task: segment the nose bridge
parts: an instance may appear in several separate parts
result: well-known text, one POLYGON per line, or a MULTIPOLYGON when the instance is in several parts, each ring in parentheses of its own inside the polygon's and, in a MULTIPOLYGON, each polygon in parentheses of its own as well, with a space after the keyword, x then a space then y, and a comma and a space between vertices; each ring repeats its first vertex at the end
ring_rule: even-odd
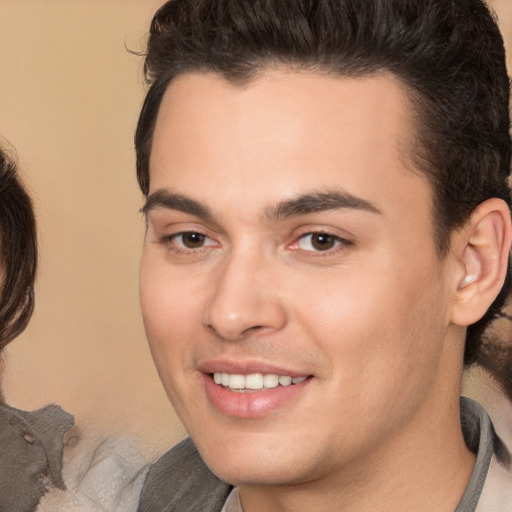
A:
POLYGON ((277 329, 281 328, 286 322, 286 316, 282 305, 279 300, 277 291, 272 285, 274 271, 271 257, 267 258, 259 251, 244 250, 234 250, 215 271, 213 291, 204 311, 203 323, 214 330, 222 339, 233 340, 241 339, 250 332, 277 329))

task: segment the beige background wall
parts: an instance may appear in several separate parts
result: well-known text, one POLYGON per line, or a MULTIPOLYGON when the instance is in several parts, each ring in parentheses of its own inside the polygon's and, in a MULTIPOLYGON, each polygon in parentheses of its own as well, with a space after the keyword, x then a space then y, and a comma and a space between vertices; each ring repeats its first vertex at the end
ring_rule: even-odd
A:
MULTIPOLYGON (((41 254, 35 315, 29 329, 7 350, 4 383, 7 400, 16 407, 31 409, 56 401, 75 414, 80 424, 91 422, 108 430, 131 430, 153 444, 170 444, 183 434, 167 402, 150 359, 139 314, 137 291, 138 260, 143 233, 143 222, 138 210, 143 202, 135 182, 132 136, 143 95, 141 59, 129 53, 124 46, 141 51, 151 16, 162 0, 0 0, 0 134, 16 146, 24 178, 34 198, 39 224, 41 254)), ((511 40, 512 0, 494 1, 505 28, 505 36, 511 40)))
POLYGON ((20 408, 34 409, 48 402, 57 402, 76 415, 80 424, 92 418, 95 424, 108 429, 130 429, 152 442, 168 434, 167 444, 181 435, 150 359, 139 314, 137 281, 138 261, 144 226, 138 210, 142 204, 134 173, 133 133, 143 96, 142 60, 125 49, 142 50, 152 14, 162 2, 158 0, 0 0, 0 134, 15 146, 25 181, 34 198, 39 224, 41 258, 36 293, 36 310, 29 328, 7 351, 4 384, 7 401, 20 408))

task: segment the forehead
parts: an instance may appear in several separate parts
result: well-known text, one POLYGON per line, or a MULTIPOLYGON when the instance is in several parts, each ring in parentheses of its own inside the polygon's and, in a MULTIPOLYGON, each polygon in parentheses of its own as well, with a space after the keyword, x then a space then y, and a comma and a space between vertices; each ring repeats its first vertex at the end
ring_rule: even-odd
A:
POLYGON ((215 196, 229 202, 240 198, 240 190, 245 190, 244 210, 251 206, 264 208, 269 202, 301 194, 306 190, 320 190, 338 188, 377 204, 382 184, 398 200, 405 195, 430 194, 428 185, 407 157, 415 132, 410 112, 412 108, 404 86, 390 74, 377 74, 360 78, 335 77, 309 72, 279 70, 266 73, 244 86, 234 85, 215 73, 185 74, 173 81, 164 95, 157 119, 150 162, 150 193, 163 188, 170 188, 208 202, 215 196))

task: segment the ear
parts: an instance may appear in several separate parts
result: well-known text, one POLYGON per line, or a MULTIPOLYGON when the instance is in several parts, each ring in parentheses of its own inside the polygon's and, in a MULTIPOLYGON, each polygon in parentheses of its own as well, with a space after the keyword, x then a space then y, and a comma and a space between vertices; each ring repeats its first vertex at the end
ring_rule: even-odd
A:
POLYGON ((452 309, 452 323, 461 326, 468 326, 478 321, 485 313, 501 290, 507 272, 512 234, 510 211, 506 203, 500 199, 492 198, 482 203, 475 209, 463 228, 456 234, 453 247, 457 253, 458 267, 455 299, 452 309))

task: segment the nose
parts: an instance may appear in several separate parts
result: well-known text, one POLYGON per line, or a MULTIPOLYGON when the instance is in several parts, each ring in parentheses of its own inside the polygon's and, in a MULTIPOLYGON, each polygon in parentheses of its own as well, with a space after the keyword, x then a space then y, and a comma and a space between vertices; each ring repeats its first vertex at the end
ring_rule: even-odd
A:
POLYGON ((212 281, 212 294, 206 304, 203 314, 203 324, 215 332, 217 336, 224 340, 231 341, 241 340, 256 333, 262 334, 279 330, 286 325, 287 317, 272 268, 272 263, 266 261, 261 257, 239 255, 231 258, 214 271, 214 277, 212 281))

